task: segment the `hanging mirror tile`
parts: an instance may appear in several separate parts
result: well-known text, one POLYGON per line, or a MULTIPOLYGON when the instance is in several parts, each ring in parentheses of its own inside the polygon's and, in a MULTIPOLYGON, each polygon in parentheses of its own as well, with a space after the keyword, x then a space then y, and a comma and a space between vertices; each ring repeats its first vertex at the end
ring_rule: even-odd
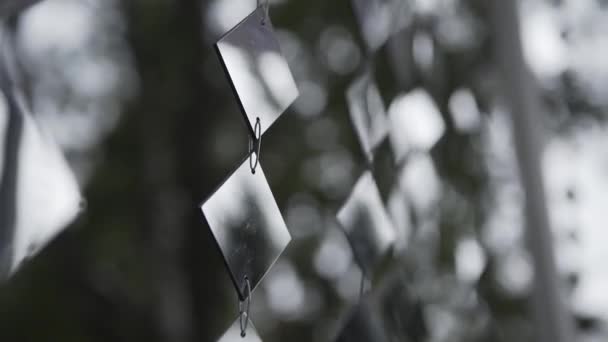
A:
POLYGON ((60 150, 51 137, 42 130, 34 120, 21 93, 17 90, 0 92, 0 280, 5 279, 26 259, 33 256, 74 220, 80 211, 81 193, 75 176, 60 150))
POLYGON ((409 281, 398 269, 393 272, 387 273, 378 286, 350 311, 336 341, 341 342, 412 341, 423 341, 429 336, 421 300, 415 298, 407 285, 409 281))
POLYGON ((346 96, 350 117, 361 147, 363 152, 369 163, 373 162, 374 150, 388 134, 388 121, 384 104, 378 88, 373 78, 371 71, 368 70, 355 80, 347 89, 346 96))
POLYGON ((244 318, 248 320, 246 335, 244 336, 241 335, 241 318, 239 317, 224 334, 217 342, 263 342, 249 318, 244 318))
POLYGON ((352 247, 355 256, 365 274, 372 275, 375 267, 386 254, 395 242, 396 236, 392 223, 384 207, 377 187, 371 173, 367 170, 358 180, 351 194, 337 215, 337 219, 343 228, 352 247))
POLYGON ((254 133, 256 121, 260 119, 262 126, 262 135, 297 97, 299 93, 287 62, 282 53, 271 22, 267 16, 264 7, 260 6, 250 15, 220 39, 216 45, 216 49, 219 55, 246 120, 251 133, 254 133))
POLYGON ((255 173, 251 172, 249 161, 245 160, 240 166, 211 196, 201 207, 203 213, 215 239, 221 251, 241 299, 246 298, 245 278, 249 279, 252 292, 292 239, 260 165, 255 173))

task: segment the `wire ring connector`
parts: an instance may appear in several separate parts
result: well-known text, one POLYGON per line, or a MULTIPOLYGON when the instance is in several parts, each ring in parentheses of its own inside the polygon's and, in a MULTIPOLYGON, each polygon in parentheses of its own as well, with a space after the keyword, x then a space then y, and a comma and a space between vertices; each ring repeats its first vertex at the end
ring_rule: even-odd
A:
POLYGON ((249 278, 245 276, 246 287, 247 291, 246 295, 246 299, 242 301, 239 298, 239 318, 241 333, 241 337, 245 337, 249 321, 249 313, 251 301, 251 288, 249 278))
POLYGON ((254 127, 254 132, 255 138, 250 138, 249 143, 249 162, 252 174, 255 174, 256 169, 259 163, 261 155, 261 145, 262 135, 261 122, 258 116, 254 127), (255 161, 253 160, 253 156, 254 152, 256 154, 255 161))

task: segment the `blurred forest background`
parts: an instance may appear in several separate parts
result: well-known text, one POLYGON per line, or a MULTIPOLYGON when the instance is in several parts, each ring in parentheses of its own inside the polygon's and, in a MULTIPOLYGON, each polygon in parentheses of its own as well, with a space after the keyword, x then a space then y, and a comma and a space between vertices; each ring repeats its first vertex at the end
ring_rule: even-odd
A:
MULTIPOLYGON (((378 279, 390 279, 406 296, 388 295, 402 308, 391 316, 411 341, 535 341, 535 328, 528 305, 534 272, 524 245, 523 199, 494 45, 489 0, 404 0, 390 39, 372 56, 367 54, 349 1, 270 1, 270 15, 300 91, 300 97, 263 137, 262 166, 294 240, 253 295, 251 318, 264 341, 330 341, 338 334, 359 298, 361 273, 335 215, 367 165, 349 118, 345 90, 361 71, 372 66, 389 116, 400 118, 392 133, 402 142, 399 163, 389 157, 378 182, 400 238, 392 259, 378 279)), ((0 289, 0 341, 216 341, 238 317, 238 298, 211 235, 202 222, 199 205, 247 155, 248 132, 212 44, 257 7, 253 0, 44 0, 15 16, 8 0, 1 5, 5 36, 14 36, 16 61, 23 73, 22 88, 37 126, 60 147, 77 179, 84 201, 77 219, 34 257, 27 261, 0 289)), ((604 215, 608 196, 608 132, 605 124, 608 102, 608 2, 600 0, 523 0, 519 3, 524 54, 541 92, 544 153, 542 161, 558 268, 580 341, 602 341, 608 339, 608 271, 603 264, 608 254, 604 215)), ((60 201, 61 194, 46 195, 46 201, 18 202, 22 212, 33 217, 49 202, 60 201)), ((6 94, 0 109, 0 141, 8 136, 6 94)), ((42 179, 55 172, 39 165, 35 168, 42 179)), ((395 148, 385 142, 380 150, 395 148)))

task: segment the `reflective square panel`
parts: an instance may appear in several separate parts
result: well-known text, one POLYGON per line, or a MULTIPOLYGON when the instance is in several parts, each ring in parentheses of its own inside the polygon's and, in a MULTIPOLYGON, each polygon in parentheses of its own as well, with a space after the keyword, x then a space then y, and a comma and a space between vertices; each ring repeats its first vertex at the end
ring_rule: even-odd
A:
POLYGON ((244 299, 247 294, 245 276, 249 279, 252 292, 292 239, 265 177, 260 164, 253 175, 247 158, 234 173, 202 204, 201 208, 204 215, 225 261, 240 297, 244 299))
POLYGON ((24 261, 33 257, 58 234, 75 220, 80 211, 81 194, 77 179, 56 143, 40 129, 39 123, 35 121, 20 91, 14 91, 3 95, 0 91, 0 282, 6 279, 17 270, 24 261))
POLYGON ((386 42, 393 32, 397 31, 407 23, 406 16, 410 11, 408 6, 406 6, 407 1, 401 0, 351 0, 354 13, 364 42, 369 51, 375 51, 386 42))
POLYGON ((256 330, 252 322, 248 318, 248 326, 246 330, 246 337, 241 337, 240 318, 239 316, 231 326, 217 342, 263 342, 256 330))
POLYGON ((370 172, 366 171, 357 182, 347 201, 337 214, 337 218, 342 226, 353 249, 354 254, 365 274, 372 275, 377 265, 393 245, 396 239, 396 234, 391 221, 384 207, 375 182, 370 172))
POLYGON ((336 341, 341 342, 366 342, 389 341, 423 341, 427 339, 428 332, 421 301, 415 298, 408 288, 408 279, 397 270, 393 270, 382 279, 379 285, 362 299, 348 314, 336 341))
POLYGON ((350 117, 364 154, 370 164, 373 160, 374 150, 388 134, 388 121, 384 104, 378 88, 371 74, 371 72, 367 71, 353 82, 346 91, 346 98, 350 117))
POLYGON ((297 98, 299 93, 288 64, 282 53, 271 22, 266 16, 264 8, 259 6, 255 11, 220 39, 216 45, 216 49, 223 64, 251 133, 254 134, 256 119, 260 117, 262 134, 268 129, 275 121, 293 102, 297 98))

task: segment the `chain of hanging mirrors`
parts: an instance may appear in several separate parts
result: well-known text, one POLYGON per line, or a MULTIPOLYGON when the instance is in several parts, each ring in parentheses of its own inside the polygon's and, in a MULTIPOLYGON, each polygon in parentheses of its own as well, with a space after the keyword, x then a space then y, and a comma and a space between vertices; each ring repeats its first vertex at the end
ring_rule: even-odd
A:
MULTIPOLYGON (((263 136, 298 97, 299 92, 287 62, 281 51, 269 14, 269 4, 258 1, 258 7, 237 25, 222 36, 215 47, 247 127, 249 136, 248 155, 213 193, 200 206, 206 225, 213 235, 235 288, 238 317, 219 341, 262 341, 249 314, 254 291, 291 241, 291 236, 277 204, 263 170, 263 136), (273 60, 272 77, 257 62, 262 58, 273 60)), ((347 89, 345 96, 350 118, 367 165, 344 204, 336 213, 336 218, 345 233, 361 271, 360 300, 344 318, 341 329, 336 335, 337 341, 383 341, 398 336, 399 325, 391 326, 391 315, 397 313, 417 327, 425 326, 420 307, 404 286, 403 274, 394 271, 387 279, 376 279, 377 269, 391 267, 392 256, 399 251, 399 232, 385 206, 396 194, 383 194, 378 183, 393 187, 398 169, 403 166, 403 154, 399 152, 397 140, 400 132, 394 132, 375 79, 375 54, 403 24, 401 14, 405 0, 352 0, 351 5, 365 45, 365 66, 347 89)), ((26 230, 0 232, 0 257, 2 277, 6 278, 25 259, 34 255, 63 228, 75 219, 82 207, 83 202, 75 178, 55 144, 35 125, 20 89, 17 62, 11 52, 15 48, 7 34, 0 42, 4 45, 0 70, 0 85, 9 109, 9 132, 20 132, 47 149, 45 161, 57 164, 58 174, 49 176, 39 187, 62 186, 53 190, 67 194, 59 205, 61 214, 47 220, 42 234, 26 230), (11 129, 13 124, 24 129, 11 129)), ((3 196, 12 191, 3 187, 3 196)), ((9 215, 0 215, 3 220, 10 219, 9 215)), ((419 336, 405 336, 416 341, 419 336)), ((37 167, 29 164, 22 167, 37 167)))
MULTIPOLYGON (((219 341, 262 341, 250 320, 249 311, 253 291, 289 243, 291 238, 262 170, 262 138, 265 132, 298 96, 298 91, 286 60, 283 56, 270 20, 268 3, 258 4, 257 9, 223 36, 216 44, 216 49, 247 125, 250 134, 249 156, 201 206, 203 213, 223 256, 237 293, 239 316, 219 341), (270 57, 276 61, 272 70, 274 83, 266 82, 270 78, 258 66, 257 60, 270 57)), ((396 271, 389 279, 374 280, 378 268, 389 267, 392 256, 397 250, 399 235, 385 206, 387 197, 399 197, 396 192, 384 197, 377 185, 378 178, 391 189, 395 186, 397 170, 405 158, 400 151, 395 137, 400 132, 390 132, 391 123, 375 80, 374 55, 402 25, 402 15, 405 1, 378 1, 352 0, 352 6, 365 46, 366 56, 365 67, 348 88, 345 95, 350 118, 367 165, 346 201, 335 216, 344 232, 361 269, 360 302, 345 317, 341 331, 336 336, 336 341, 381 341, 400 337, 417 340, 425 333, 422 309, 404 286, 403 275, 396 271), (399 322, 393 322, 395 314, 405 318, 414 329, 403 332, 399 322), (366 296, 367 283, 379 284, 366 296)))
MULTIPOLYGON (((385 48, 405 25, 407 6, 406 1, 376 1, 352 0, 351 4, 364 46, 365 59, 363 68, 347 88, 345 98, 350 119, 367 166, 357 180, 349 196, 337 213, 336 217, 345 234, 362 273, 360 301, 345 316, 342 329, 337 333, 336 341, 419 341, 427 335, 422 306, 408 288, 408 279, 396 264, 404 247, 404 223, 398 219, 399 213, 389 212, 391 204, 399 211, 407 206, 402 193, 398 191, 401 171, 405 166, 406 155, 400 139, 404 132, 398 132, 398 118, 388 114, 379 88, 376 82, 376 56, 381 48, 385 48), (371 289, 365 288, 369 282, 371 289)), ((398 66, 401 62, 397 59, 392 60, 391 70, 398 81, 404 69, 398 66)))
POLYGON ((221 252, 237 292, 239 317, 220 341, 235 341, 235 334, 248 341, 260 341, 258 334, 250 321, 249 310, 253 292, 291 240, 290 235, 263 171, 262 164, 262 138, 265 133, 298 96, 298 90, 286 60, 283 56, 268 13, 268 3, 258 5, 256 10, 221 38, 215 46, 247 125, 250 134, 249 155, 212 195, 200 207, 221 252), (267 82, 270 75, 265 75, 269 70, 260 69, 258 61, 262 58, 273 59, 273 83, 267 82))

